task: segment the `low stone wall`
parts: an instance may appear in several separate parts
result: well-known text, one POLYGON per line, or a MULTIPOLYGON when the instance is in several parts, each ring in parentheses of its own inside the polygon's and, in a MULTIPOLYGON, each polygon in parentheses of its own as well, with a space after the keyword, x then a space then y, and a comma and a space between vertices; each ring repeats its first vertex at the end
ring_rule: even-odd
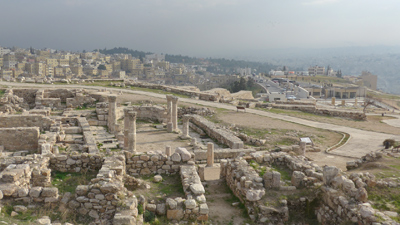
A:
POLYGON ((274 223, 272 224, 285 223, 289 218, 288 208, 285 201, 281 202, 281 206, 274 208, 265 206, 265 205, 262 199, 266 192, 264 187, 263 180, 259 175, 243 158, 237 158, 233 160, 221 160, 221 178, 225 179, 229 188, 232 190, 233 194, 239 198, 241 202, 245 204, 249 216, 254 223, 261 224, 274 223))
POLYGON ((204 193, 205 195, 205 190, 200 180, 200 178, 196 170, 196 167, 193 162, 193 165, 182 165, 180 169, 180 174, 182 182, 183 189, 185 193, 186 199, 184 202, 185 209, 183 212, 183 207, 176 203, 171 199, 167 200, 167 204, 168 208, 167 211, 167 215, 168 219, 172 219, 179 220, 179 218, 173 218, 173 215, 178 215, 184 212, 183 217, 185 219, 194 219, 202 221, 208 220, 208 216, 209 210, 204 193))
POLYGON ((266 108, 270 107, 275 108, 289 110, 297 110, 309 113, 320 115, 330 116, 337 117, 347 118, 355 120, 366 120, 366 116, 365 113, 361 112, 348 111, 333 109, 328 109, 318 108, 317 109, 315 105, 296 105, 286 104, 262 103, 258 103, 255 107, 266 108))
POLYGON ((276 105, 277 104, 282 104, 297 105, 311 105, 315 106, 316 104, 314 100, 313 102, 307 101, 301 101, 295 100, 293 101, 274 101, 276 105))
POLYGON ((84 150, 85 151, 89 153, 98 153, 99 151, 98 147, 97 149, 96 141, 90 128, 90 126, 88 122, 85 117, 77 117, 77 121, 82 130, 84 141, 85 141, 84 150))
POLYGON ((24 99, 24 102, 28 104, 30 108, 34 108, 35 106, 36 92, 37 94, 38 89, 11 89, 13 90, 13 94, 19 97, 24 99))
POLYGON ((126 164, 127 174, 134 176, 156 174, 174 174, 178 173, 182 164, 184 164, 193 158, 193 155, 183 148, 178 148, 170 157, 165 154, 160 152, 148 152, 140 153, 133 155, 129 152, 125 152, 126 157, 127 159, 126 164))
POLYGON ((0 128, 0 146, 4 146, 4 150, 9 151, 17 151, 24 150, 35 151, 39 148, 38 143, 40 135, 39 127, 18 127, 16 128, 0 128))
MULTIPOLYGON (((215 162, 218 162, 223 159, 228 159, 228 158, 232 159, 237 157, 241 154, 248 155, 256 151, 253 149, 215 149, 214 152, 214 156, 215 162)), ((194 158, 197 164, 202 164, 206 163, 207 159, 207 150, 194 150, 194 158)))
POLYGON ((41 131, 45 130, 49 130, 54 121, 51 119, 42 115, 38 115, 32 114, 34 115, 12 115, 0 116, 0 128, 4 128, 23 127, 39 127, 41 131))
POLYGON ((188 96, 208 101, 219 101, 221 97, 217 94, 213 93, 200 92, 196 91, 192 91, 184 89, 182 89, 178 87, 174 87, 165 85, 161 85, 148 83, 137 82, 125 81, 125 86, 143 87, 144 88, 156 89, 174 93, 188 96))
POLYGON ((178 110, 178 116, 180 119, 183 115, 190 114, 194 114, 199 115, 204 117, 205 116, 210 116, 215 114, 215 111, 209 108, 203 107, 202 108, 196 107, 179 107, 178 110))
MULTIPOLYGON (((96 224, 105 224, 109 221, 113 220, 118 206, 122 206, 123 201, 122 197, 126 191, 123 182, 123 178, 125 174, 125 157, 122 155, 115 155, 117 156, 106 157, 102 167, 99 171, 96 178, 92 179, 89 185, 77 185, 75 198, 68 202, 68 207, 83 215, 87 215, 94 219, 96 224)), ((137 205, 132 202, 133 205, 125 206, 136 210, 137 214, 137 205)), ((129 215, 126 215, 133 218, 135 218, 133 209, 129 215)))
POLYGON ((350 161, 346 162, 346 166, 347 170, 351 170, 356 168, 360 166, 364 163, 372 162, 377 160, 381 158, 382 158, 383 154, 382 152, 373 152, 369 153, 364 156, 363 156, 359 159, 352 161, 350 161))
POLYGON ((49 168, 55 171, 68 172, 80 172, 93 171, 97 171, 102 167, 103 157, 99 154, 93 154, 83 153, 81 154, 70 154, 66 155, 60 154, 51 155, 49 168))
POLYGON ((94 105, 96 101, 96 99, 91 97, 92 96, 81 94, 83 93, 77 93, 75 97, 66 99, 66 107, 69 108, 85 107, 89 108, 90 107, 94 107, 94 105))
POLYGON ((146 105, 142 106, 131 106, 132 110, 136 112, 137 112, 137 118, 140 119, 147 119, 160 122, 161 123, 166 123, 167 121, 167 113, 165 108, 160 106, 155 106, 151 105, 147 106, 146 105))
POLYGON ((243 141, 241 140, 232 133, 229 131, 224 129, 220 129, 212 122, 211 122, 204 118, 198 115, 189 115, 190 117, 190 121, 201 129, 210 137, 217 140, 218 142, 226 145, 233 149, 239 149, 244 147, 243 141))

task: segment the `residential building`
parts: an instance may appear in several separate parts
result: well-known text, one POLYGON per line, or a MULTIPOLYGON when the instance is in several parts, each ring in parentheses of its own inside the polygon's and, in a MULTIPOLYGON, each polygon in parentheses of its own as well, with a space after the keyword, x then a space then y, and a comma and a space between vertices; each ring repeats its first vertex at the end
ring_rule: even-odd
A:
POLYGON ((316 65, 317 66, 311 67, 309 67, 308 70, 308 74, 311 76, 324 76, 325 74, 325 67, 320 67, 316 65))
POLYGON ((376 90, 377 88, 377 75, 373 75, 373 74, 367 71, 362 71, 362 73, 360 77, 362 79, 363 83, 363 85, 373 90, 376 90))

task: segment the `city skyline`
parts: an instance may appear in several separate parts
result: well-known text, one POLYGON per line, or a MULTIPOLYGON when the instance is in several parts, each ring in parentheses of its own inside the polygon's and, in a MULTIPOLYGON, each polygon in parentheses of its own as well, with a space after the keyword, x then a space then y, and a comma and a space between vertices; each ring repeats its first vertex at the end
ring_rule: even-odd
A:
POLYGON ((357 0, 352 1, 334 0, 310 0, 296 1, 290 0, 267 2, 254 0, 242 1, 237 0, 195 1, 188 2, 180 0, 163 1, 159 0, 141 1, 68 0, 56 1, 41 0, 33 1, 22 0, 2 2, 2 8, 7 9, 0 16, 0 26, 4 29, 0 38, 1 45, 8 47, 12 46, 62 49, 74 51, 91 50, 99 48, 127 47, 133 49, 162 53, 191 55, 192 56, 218 56, 227 57, 241 53, 280 48, 323 48, 386 45, 387 46, 399 46, 400 33, 394 29, 399 18, 395 11, 400 7, 400 2, 389 0, 378 2, 370 0, 365 1, 357 0))

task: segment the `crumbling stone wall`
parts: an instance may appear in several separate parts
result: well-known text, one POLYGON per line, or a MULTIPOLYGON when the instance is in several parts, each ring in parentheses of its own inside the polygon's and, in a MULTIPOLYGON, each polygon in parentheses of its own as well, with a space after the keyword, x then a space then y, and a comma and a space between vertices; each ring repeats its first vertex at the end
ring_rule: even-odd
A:
POLYGON ((155 174, 175 174, 179 172, 180 166, 188 161, 194 156, 185 149, 185 151, 177 151, 170 156, 160 152, 148 152, 140 153, 133 155, 129 152, 125 152, 127 160, 126 165, 127 173, 132 176, 146 175, 155 174))
MULTIPOLYGON (((253 149, 215 149, 214 152, 214 156, 215 162, 218 162, 223 159, 228 159, 228 158, 232 159, 237 157, 242 154, 247 155, 256 151, 253 149)), ((207 163, 207 150, 194 150, 194 158, 197 164, 203 164, 207 163)))
POLYGON ((76 117, 78 124, 81 128, 83 133, 83 137, 85 142, 84 147, 84 151, 90 153, 95 153, 99 152, 98 147, 97 149, 96 141, 90 128, 90 126, 88 122, 85 117, 76 117))
POLYGON ((212 109, 205 107, 200 108, 198 107, 179 107, 178 110, 178 116, 180 119, 183 115, 190 114, 194 114, 199 115, 204 117, 205 116, 210 116, 215 114, 215 110, 214 112, 212 109))
POLYGON ((347 170, 351 170, 356 168, 360 166, 364 163, 372 162, 377 160, 381 158, 382 158, 383 154, 382 152, 371 152, 363 156, 359 159, 351 161, 346 162, 346 166, 347 170))
POLYGON ((66 104, 67 108, 71 108, 84 107, 94 107, 94 105, 96 101, 96 99, 88 95, 84 95, 83 93, 76 93, 76 96, 75 96, 71 98, 66 98, 66 104))
POLYGON ((233 149, 239 149, 244 147, 243 141, 241 140, 232 133, 229 131, 224 129, 220 129, 212 122, 198 115, 190 115, 190 121, 201 129, 210 137, 217 140, 218 142, 226 145, 233 149))
POLYGON ((270 104, 259 103, 255 106, 257 107, 264 108, 270 107, 289 110, 297 110, 314 114, 321 115, 337 117, 347 118, 355 120, 366 120, 366 116, 365 113, 361 112, 348 111, 333 109, 322 108, 318 108, 314 105, 298 105, 280 104, 268 103, 270 104))
POLYGON ((221 97, 220 95, 213 93, 209 93, 189 90, 171 86, 155 84, 139 82, 125 81, 124 85, 127 86, 141 87, 145 88, 156 89, 174 93, 179 94, 180 94, 203 100, 210 101, 219 101, 221 97))
POLYGON ((68 172, 80 172, 93 171, 97 171, 102 167, 103 157, 99 154, 93 154, 83 153, 81 154, 70 154, 66 155, 62 154, 51 155, 49 168, 55 171, 68 172))
POLYGON ((13 94, 19 97, 24 99, 24 102, 28 104, 31 109, 35 107, 35 104, 36 94, 38 90, 39 89, 11 89, 13 90, 13 94))
POLYGON ((8 115, 4 116, 0 116, 0 128, 4 128, 23 127, 39 127, 41 131, 45 130, 49 130, 54 121, 51 119, 42 115, 8 115))
POLYGON ((221 177, 226 180, 228 186, 232 191, 240 200, 241 202, 245 204, 248 214, 252 221, 258 224, 264 224, 271 223, 275 224, 282 223, 288 220, 289 216, 288 208, 285 201, 279 206, 274 208, 265 206, 261 200, 266 192, 263 184, 263 180, 255 170, 242 158, 237 158, 235 159, 221 160, 221 177))
MULTIPOLYGON (((126 190, 123 183, 123 178, 125 174, 125 157, 121 155, 106 157, 102 166, 96 178, 92 179, 89 185, 79 185, 76 189, 76 198, 68 202, 69 207, 83 215, 87 215, 94 219, 96 223, 104 223, 113 220, 118 206, 124 205, 123 203, 124 193, 126 190)), ((134 220, 137 215, 137 201, 132 201, 130 205, 125 207, 133 208, 128 216, 133 220, 134 220)))
POLYGON ((40 134, 39 128, 37 127, 19 127, 15 128, 0 128, 0 145, 4 146, 4 150, 9 151, 16 151, 25 150, 36 151, 38 148, 38 142, 40 134))
POLYGON ((60 99, 61 102, 65 103, 67 102, 67 98, 74 98, 76 90, 62 89, 50 90, 52 89, 46 89, 43 94, 42 98, 56 98, 60 99))

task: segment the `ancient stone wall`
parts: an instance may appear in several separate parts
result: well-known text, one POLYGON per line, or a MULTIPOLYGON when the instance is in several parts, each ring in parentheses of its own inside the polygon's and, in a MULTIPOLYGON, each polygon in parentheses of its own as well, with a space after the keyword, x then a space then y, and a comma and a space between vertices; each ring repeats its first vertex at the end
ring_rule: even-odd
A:
POLYGON ((180 169, 180 173, 183 189, 185 193, 186 199, 184 202, 184 208, 181 204, 174 203, 172 199, 167 200, 167 207, 168 205, 167 214, 168 219, 179 219, 177 218, 171 218, 172 215, 177 215, 180 211, 184 212, 183 217, 185 219, 194 219, 202 221, 208 220, 208 216, 209 210, 204 193, 205 195, 205 190, 200 180, 196 167, 194 164, 190 165, 182 165, 180 169), (187 209, 183 211, 183 208, 187 209))
POLYGON ((156 89, 174 93, 179 94, 180 94, 203 100, 210 101, 218 101, 222 97, 218 95, 219 94, 202 92, 188 90, 177 87, 173 87, 171 86, 154 84, 148 83, 137 82, 125 81, 125 86, 143 87, 144 88, 156 89))
POLYGON ((379 152, 371 152, 363 156, 359 159, 351 161, 346 162, 346 166, 347 170, 351 170, 356 168, 360 166, 364 163, 372 162, 377 160, 383 157, 383 153, 379 152))
MULTIPOLYGON (((231 159, 235 158, 241 154, 248 155, 256 151, 253 149, 215 149, 214 152, 214 156, 215 162, 218 162, 223 159, 231 159)), ((197 164, 205 164, 207 161, 207 150, 194 150, 194 158, 197 164)))
POLYGON ((169 156, 163 153, 159 152, 149 152, 141 153, 133 155, 130 153, 126 153, 126 157, 127 159, 126 164, 127 174, 134 176, 156 174, 175 174, 179 172, 180 166, 190 160, 193 157, 187 150, 183 152, 176 152, 169 156))
POLYGON ((82 129, 83 137, 85 142, 83 151, 90 153, 98 153, 99 151, 96 144, 96 141, 90 128, 90 126, 88 122, 85 117, 77 117, 78 124, 81 128, 82 129))
POLYGON ((37 94, 38 89, 11 89, 13 90, 13 94, 19 97, 24 99, 24 103, 25 101, 29 106, 30 108, 34 108, 35 106, 36 92, 37 94))
POLYGON ((0 128, 4 128, 23 127, 39 127, 41 131, 42 130, 49 130, 54 121, 51 119, 42 115, 7 115, 5 116, 0 116, 0 128))
POLYGON ((40 132, 38 127, 18 127, 16 128, 0 128, 0 146, 4 146, 4 150, 9 151, 18 151, 23 150, 36 151, 38 148, 38 143, 40 132))
POLYGON ((67 100, 65 99, 70 98, 74 98, 75 96, 75 90, 63 89, 54 89, 56 90, 46 89, 43 94, 43 98, 58 98, 62 101, 60 102, 66 103, 67 100))
POLYGON ((91 97, 92 96, 81 94, 83 93, 77 93, 75 97, 71 98, 66 98, 66 107, 68 108, 87 107, 87 108, 96 106, 95 105, 96 99, 91 97))
POLYGON ((201 108, 197 107, 179 107, 178 110, 178 116, 180 119, 183 115, 190 114, 194 114, 202 116, 210 116, 214 114, 215 114, 215 110, 214 112, 212 109, 204 107, 201 108))
POLYGON ((66 155, 62 154, 51 155, 49 168, 55 171, 66 172, 80 172, 93 171, 97 171, 102 167, 103 157, 99 154, 93 154, 83 153, 81 154, 70 154, 66 155))
POLYGON ((309 113, 320 115, 330 116, 337 117, 347 118, 355 120, 366 120, 366 116, 365 113, 361 112, 347 111, 334 109, 320 108, 316 108, 316 106, 312 105, 300 105, 278 104, 271 103, 267 104, 263 103, 259 103, 255 106, 257 107, 264 108, 270 107, 288 110, 297 110, 309 113))
POLYGON ((232 160, 221 160, 221 178, 225 179, 229 188, 231 189, 235 196, 239 198, 241 202, 245 204, 248 213, 253 222, 259 224, 267 224, 267 222, 274 224, 282 223, 288 220, 289 216, 288 208, 285 201, 280 206, 274 207, 268 207, 264 205, 263 201, 260 201, 266 193, 263 183, 263 179, 259 175, 243 158, 237 158, 232 160))
POLYGON ((145 106, 131 106, 133 111, 137 112, 137 118, 140 119, 148 119, 162 123, 166 123, 167 121, 167 114, 166 109, 160 106, 155 106, 151 105, 149 106, 143 105, 145 106))
POLYGON ((212 122, 200 116, 196 115, 190 115, 190 122, 191 122, 200 128, 210 137, 217 140, 218 142, 226 145, 233 149, 239 149, 244 147, 243 141, 241 140, 232 133, 229 131, 224 129, 220 129, 212 122))
POLYGON ((101 169, 99 171, 96 178, 92 179, 89 185, 77 185, 75 198, 69 201, 68 204, 69 208, 83 215, 87 215, 94 219, 98 223, 104 224, 108 221, 112 221, 116 215, 117 207, 119 206, 123 206, 131 209, 130 214, 124 216, 129 216, 131 220, 135 220, 137 213, 137 201, 130 201, 130 205, 123 204, 124 191, 126 192, 123 182, 123 178, 125 174, 125 157, 121 155, 106 157, 101 169))

